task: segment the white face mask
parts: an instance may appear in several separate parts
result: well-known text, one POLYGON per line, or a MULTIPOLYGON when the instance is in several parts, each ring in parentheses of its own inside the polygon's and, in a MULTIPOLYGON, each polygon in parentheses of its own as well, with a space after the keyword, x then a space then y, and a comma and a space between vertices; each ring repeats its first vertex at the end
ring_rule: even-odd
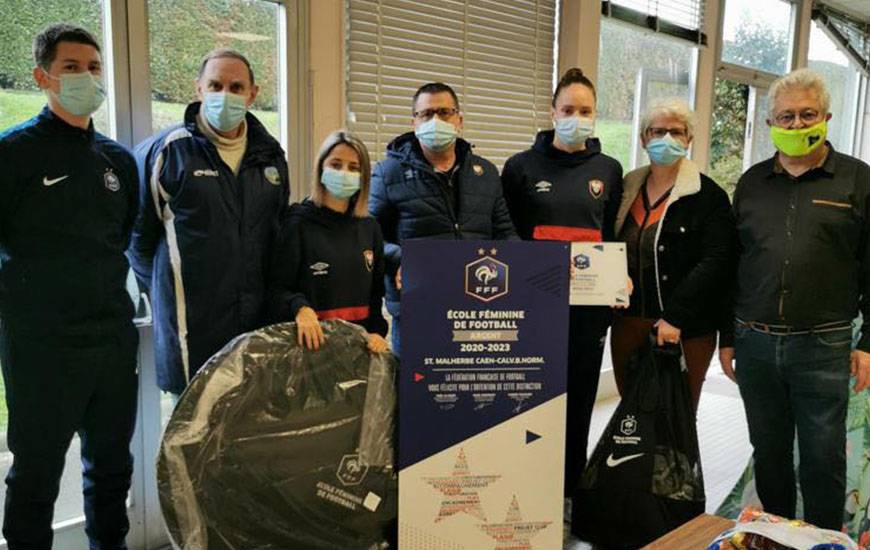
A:
POLYGON ((554 130, 560 141, 566 145, 571 146, 576 146, 584 143, 594 132, 595 123, 593 118, 584 118, 577 115, 574 115, 562 118, 558 118, 554 120, 554 130))

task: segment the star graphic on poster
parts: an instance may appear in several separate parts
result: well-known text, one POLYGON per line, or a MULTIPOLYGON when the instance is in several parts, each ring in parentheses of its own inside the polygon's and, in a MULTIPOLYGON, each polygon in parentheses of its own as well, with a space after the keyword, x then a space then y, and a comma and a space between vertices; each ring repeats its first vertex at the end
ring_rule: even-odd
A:
POLYGON ((529 550, 533 549, 530 539, 550 525, 552 521, 523 521, 515 494, 508 509, 504 523, 478 525, 482 530, 496 541, 495 550, 529 550))
POLYGON ((490 251, 490 254, 494 256, 497 255, 497 249, 493 247, 490 251))
POLYGON ((434 521, 436 523, 456 514, 465 513, 486 522, 486 518, 481 506, 479 491, 485 488, 500 478, 500 475, 471 475, 464 449, 460 448, 459 454, 453 468, 452 475, 441 477, 428 477, 423 480, 444 495, 439 512, 434 521))
POLYGON ((478 254, 482 256, 485 254, 485 249, 483 248, 479 248, 478 250, 478 254))

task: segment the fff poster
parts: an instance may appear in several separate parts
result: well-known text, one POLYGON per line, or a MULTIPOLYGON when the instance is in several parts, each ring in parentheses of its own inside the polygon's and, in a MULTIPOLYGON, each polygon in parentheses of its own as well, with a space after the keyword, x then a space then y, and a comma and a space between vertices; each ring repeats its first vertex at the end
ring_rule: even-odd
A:
POLYGON ((553 549, 562 548, 568 318, 569 250, 568 243, 413 240, 404 242, 402 263, 403 277, 401 324, 402 350, 399 396, 399 547, 406 550, 514 549, 553 549))

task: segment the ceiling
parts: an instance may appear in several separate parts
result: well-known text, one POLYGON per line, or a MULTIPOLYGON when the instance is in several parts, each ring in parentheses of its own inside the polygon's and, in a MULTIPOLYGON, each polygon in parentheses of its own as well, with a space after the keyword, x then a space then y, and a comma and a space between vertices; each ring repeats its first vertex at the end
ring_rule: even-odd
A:
POLYGON ((848 14, 864 22, 870 23, 870 0, 821 0, 821 2, 831 7, 848 14))

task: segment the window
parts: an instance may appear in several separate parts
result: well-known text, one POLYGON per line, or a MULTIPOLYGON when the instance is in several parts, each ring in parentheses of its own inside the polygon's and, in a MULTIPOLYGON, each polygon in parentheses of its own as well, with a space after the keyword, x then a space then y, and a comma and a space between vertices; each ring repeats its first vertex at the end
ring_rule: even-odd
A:
POLYGON ((722 36, 723 44, 721 61, 778 75, 788 72, 790 65, 791 41, 793 22, 793 4, 785 0, 726 0, 722 36))
POLYGON ((822 75, 827 85, 831 98, 830 111, 833 115, 828 125, 828 138, 836 149, 851 154, 853 146, 861 72, 853 59, 844 53, 844 48, 830 37, 830 31, 817 19, 812 23, 809 47, 808 66, 822 75))
POLYGON ((649 162, 639 140, 639 121, 644 111, 654 99, 679 97, 692 105, 695 86, 696 47, 689 42, 642 30, 635 26, 605 18, 601 24, 596 133, 602 144, 602 151, 618 160, 626 171, 649 162))
MULTIPOLYGON (((68 2, 47 4, 34 0, 0 0, 0 9, 4 23, 0 27, 0 75, 0 131, 23 122, 39 113, 46 103, 45 93, 39 89, 33 79, 32 72, 34 65, 32 50, 32 41, 35 35, 48 24, 59 21, 63 21, 79 25, 89 30, 104 45, 108 42, 103 39, 102 0, 72 0, 68 2)), ((109 134, 108 113, 111 97, 111 85, 106 85, 108 99, 93 117, 96 130, 109 134)), ((106 59, 104 51, 103 57, 104 63, 106 59)))
POLYGON ((150 62, 152 93, 152 129, 156 131, 181 122, 187 104, 196 100, 196 90, 193 81, 197 76, 202 57, 214 48, 225 47, 236 49, 248 58, 251 63, 260 90, 251 110, 273 136, 280 141, 278 53, 279 7, 277 3, 264 0, 148 0, 148 13, 150 36, 150 62))
POLYGON ((720 77, 716 81, 714 89, 714 100, 713 123, 711 131, 710 165, 709 176, 731 195, 742 173, 755 164, 773 156, 775 149, 771 141, 767 124, 768 110, 767 89, 720 77))
POLYGON ((865 71, 870 70, 870 23, 857 20, 851 16, 834 9, 825 4, 815 3, 812 16, 814 20, 827 30, 831 37, 850 57, 858 66, 863 67, 865 71))
POLYGON ((454 0, 347 0, 348 33, 346 45, 348 126, 366 143, 373 158, 382 158, 387 144, 396 136, 410 130, 413 93, 425 82, 441 81, 453 87, 459 97, 464 119, 464 137, 476 146, 477 153, 500 165, 511 155, 530 146, 537 131, 549 127, 555 36, 556 0, 470 0, 466 2, 454 0))
POLYGON ((602 0, 602 13, 607 16, 640 26, 645 26, 656 31, 706 45, 706 37, 702 32, 704 16, 704 0, 602 0))

